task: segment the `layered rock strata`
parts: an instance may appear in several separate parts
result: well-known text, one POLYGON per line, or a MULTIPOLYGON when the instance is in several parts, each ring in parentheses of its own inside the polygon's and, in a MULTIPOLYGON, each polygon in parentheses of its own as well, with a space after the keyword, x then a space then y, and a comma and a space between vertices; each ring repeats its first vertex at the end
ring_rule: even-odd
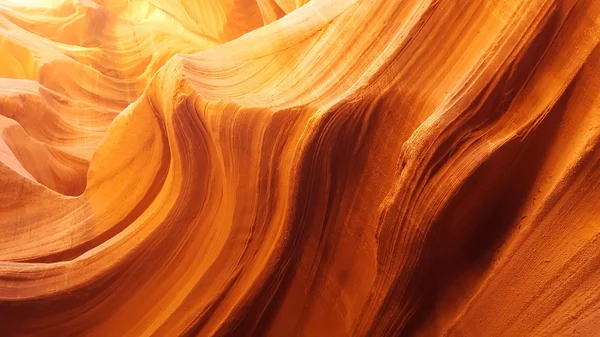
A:
POLYGON ((0 331, 10 336, 600 336, 600 18, 600 3, 593 0, 493 0, 471 1, 421 0, 149 0, 1 0, 0 5, 0 309, 0 331))

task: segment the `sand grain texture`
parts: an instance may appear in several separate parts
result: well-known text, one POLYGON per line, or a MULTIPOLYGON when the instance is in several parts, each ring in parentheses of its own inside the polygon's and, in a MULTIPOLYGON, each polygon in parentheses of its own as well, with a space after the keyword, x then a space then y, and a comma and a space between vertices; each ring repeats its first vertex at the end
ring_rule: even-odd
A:
POLYGON ((527 336, 600 336, 600 1, 494 0, 471 1, 411 0, 0 0, 0 335, 5 336, 527 336))

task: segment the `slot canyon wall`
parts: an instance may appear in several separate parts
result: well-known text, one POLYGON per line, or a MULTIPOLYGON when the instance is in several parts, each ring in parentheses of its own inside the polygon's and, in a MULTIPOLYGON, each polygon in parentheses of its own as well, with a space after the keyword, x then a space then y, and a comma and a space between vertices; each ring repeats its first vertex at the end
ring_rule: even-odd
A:
POLYGON ((600 336, 600 1, 589 0, 35 0, 0 0, 0 336, 305 336, 309 337, 482 336, 600 336))

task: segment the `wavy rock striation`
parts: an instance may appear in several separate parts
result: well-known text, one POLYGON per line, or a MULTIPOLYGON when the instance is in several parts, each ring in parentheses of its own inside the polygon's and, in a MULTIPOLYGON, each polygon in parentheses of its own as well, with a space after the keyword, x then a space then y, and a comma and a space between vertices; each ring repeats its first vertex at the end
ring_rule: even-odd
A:
POLYGON ((0 9, 0 328, 8 336, 600 336, 600 119, 600 1, 496 0, 470 1, 410 0, 177 0, 1 0, 0 9))

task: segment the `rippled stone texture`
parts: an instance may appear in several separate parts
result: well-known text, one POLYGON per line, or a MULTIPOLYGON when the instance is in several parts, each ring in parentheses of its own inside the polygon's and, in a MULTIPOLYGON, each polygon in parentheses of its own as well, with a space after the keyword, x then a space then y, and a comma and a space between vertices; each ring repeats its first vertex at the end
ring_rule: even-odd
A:
POLYGON ((600 336, 600 1, 486 0, 479 1, 387 0, 0 0, 0 334, 13 336, 600 336))

